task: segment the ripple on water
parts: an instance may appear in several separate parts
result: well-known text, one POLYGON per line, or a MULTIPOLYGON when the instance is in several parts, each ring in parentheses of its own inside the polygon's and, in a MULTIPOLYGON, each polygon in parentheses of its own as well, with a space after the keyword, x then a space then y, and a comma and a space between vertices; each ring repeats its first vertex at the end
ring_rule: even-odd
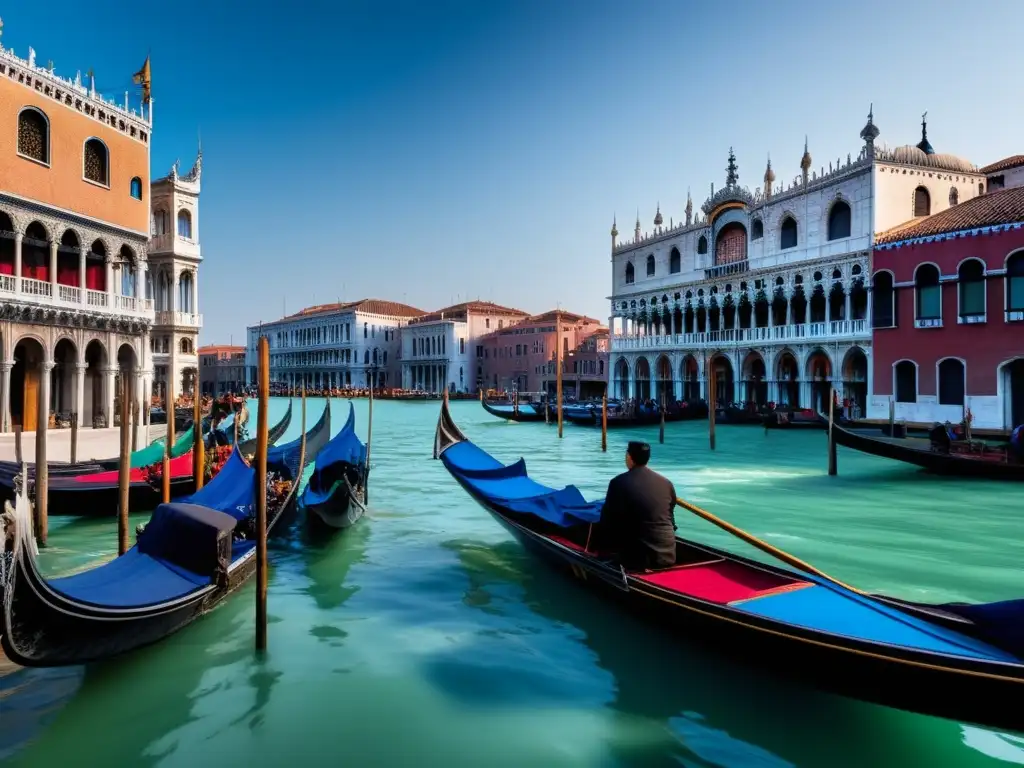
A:
MULTIPOLYGON (((830 768, 920 765, 968 768, 1021 762, 1022 738, 878 707, 807 689, 701 651, 606 605, 577 585, 537 564, 456 485, 430 454, 439 403, 377 402, 374 412, 370 511, 356 527, 317 547, 296 534, 271 546, 269 652, 262 660, 253 654, 251 585, 207 617, 157 646, 72 674, 32 681, 4 698, 4 738, 11 765, 52 766, 86 762, 99 765, 203 766, 246 763, 332 765, 355 754, 366 765, 511 766, 826 766, 830 768)), ((653 466, 670 477, 681 495, 855 585, 913 598, 980 601, 1020 596, 1020 491, 1012 486, 933 478, 895 464, 839 450, 839 477, 827 478, 822 434, 719 427, 717 452, 707 452, 706 424, 668 424, 665 445, 653 444, 653 466)), ((603 454, 598 430, 566 426, 561 441, 546 424, 505 425, 471 402, 452 404, 455 418, 468 435, 505 462, 525 456, 532 476, 553 486, 573 482, 589 497, 599 497, 622 465, 626 440, 657 440, 657 431, 613 430, 603 454)), ((115 523, 106 521, 55 521, 42 567, 57 574, 114 553, 115 523)), ((756 557, 764 556, 691 515, 677 514, 681 534, 756 557)), ((340 429, 348 403, 333 401, 332 424, 340 429)), ((366 402, 356 402, 358 429, 365 435, 366 402)), ((311 400, 306 420, 314 422, 323 406, 311 400)), ((300 435, 297 410, 286 440, 300 435)), ((287 404, 277 399, 271 403, 271 421, 287 404)))

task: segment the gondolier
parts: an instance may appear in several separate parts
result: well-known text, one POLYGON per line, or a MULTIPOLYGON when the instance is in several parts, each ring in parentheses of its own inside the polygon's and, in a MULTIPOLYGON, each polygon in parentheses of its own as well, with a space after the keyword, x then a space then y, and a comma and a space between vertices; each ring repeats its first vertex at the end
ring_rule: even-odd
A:
POLYGON ((600 550, 617 553, 622 566, 631 571, 654 570, 675 566, 675 539, 674 508, 676 495, 672 482, 647 467, 652 450, 646 442, 630 441, 628 445, 625 459, 627 471, 612 479, 609 485, 597 530, 600 550))

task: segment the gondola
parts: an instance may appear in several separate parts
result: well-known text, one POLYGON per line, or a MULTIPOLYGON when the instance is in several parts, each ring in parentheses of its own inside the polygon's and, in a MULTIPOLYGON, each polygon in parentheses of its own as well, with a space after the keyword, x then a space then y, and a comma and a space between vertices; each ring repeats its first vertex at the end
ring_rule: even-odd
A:
MULTIPOLYGON (((640 408, 629 414, 621 410, 607 412, 607 428, 650 426, 660 424, 662 415, 657 407, 649 408, 640 408)), ((685 401, 678 406, 670 406, 666 410, 664 419, 666 423, 702 419, 708 418, 708 404, 702 400, 685 401)), ((578 426, 601 426, 601 409, 594 409, 590 414, 563 413, 564 419, 578 426)))
POLYGON ((1024 481, 1024 459, 1014 455, 1016 450, 1010 445, 996 447, 977 441, 952 440, 947 437, 945 426, 937 425, 934 436, 925 439, 912 437, 885 437, 880 430, 853 429, 837 424, 833 426, 835 444, 879 457, 900 461, 920 467, 931 473, 947 476, 1024 481))
POLYGON ((758 411, 740 407, 733 405, 717 406, 715 417, 716 423, 724 425, 750 425, 754 424, 763 425, 763 419, 762 414, 758 411))
POLYGON ((354 408, 351 401, 348 418, 339 433, 331 439, 317 457, 314 471, 300 499, 300 506, 304 509, 307 521, 312 527, 333 530, 348 528, 360 519, 365 512, 364 495, 369 469, 366 463, 367 450, 356 434, 354 408))
MULTIPOLYGON (((38 570, 32 530, 32 510, 21 480, 14 508, 7 504, 6 529, 0 541, 13 541, 13 549, 2 554, 4 567, 0 572, 0 607, 3 623, 0 627, 0 642, 9 660, 19 665, 40 667, 74 665, 101 660, 162 640, 212 609, 245 583, 255 572, 255 472, 236 447, 217 475, 199 491, 175 502, 160 505, 125 555, 81 573, 48 581, 38 570)), ((329 418, 325 415, 307 433, 303 458, 300 439, 268 450, 268 532, 281 527, 295 507, 302 470, 312 462, 329 438, 329 418), (283 495, 271 491, 282 480, 291 484, 283 495)))
MULTIPOLYGON (((798 677, 835 692, 894 707, 1001 728, 1020 728, 1024 723, 1020 708, 1012 705, 1024 692, 1024 599, 969 607, 975 617, 959 623, 959 630, 925 617, 924 611, 908 611, 835 582, 806 564, 799 571, 774 566, 677 537, 676 566, 655 572, 626 572, 611 555, 590 550, 592 524, 599 521, 603 501, 588 502, 574 485, 556 490, 530 479, 523 459, 507 467, 465 438, 443 404, 435 435, 434 454, 467 491, 528 549, 602 593, 643 614, 738 658, 798 677)), ((967 607, 939 606, 951 615, 968 613, 967 607)))
MULTIPOLYGON (((50 476, 48 483, 48 514, 56 516, 110 516, 115 514, 118 507, 119 469, 114 469, 71 475, 50 476)), ((154 509, 162 500, 162 453, 158 453, 156 461, 149 465, 132 469, 129 478, 129 509, 143 511, 154 509)), ((193 454, 184 437, 191 439, 192 431, 188 430, 175 445, 184 447, 187 451, 173 458, 169 462, 171 499, 193 492, 195 486, 193 471, 193 454)), ((291 404, 286 414, 272 430, 268 430, 268 444, 274 445, 289 427, 291 419, 291 404)), ((239 449, 244 457, 255 453, 255 439, 240 444, 239 449)))
POLYGON ((536 422, 545 420, 543 409, 536 409, 528 403, 508 404, 492 404, 482 398, 481 403, 485 411, 492 415, 502 419, 518 422, 536 422))

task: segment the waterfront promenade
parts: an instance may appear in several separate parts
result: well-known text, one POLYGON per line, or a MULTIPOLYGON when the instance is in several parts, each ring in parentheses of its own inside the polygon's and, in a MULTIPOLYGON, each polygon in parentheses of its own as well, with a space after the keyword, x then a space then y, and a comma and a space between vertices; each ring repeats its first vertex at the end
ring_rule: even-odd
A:
MULTIPOLYGON (((91 459, 108 459, 119 455, 120 427, 99 429, 81 429, 78 433, 78 461, 84 461, 91 459)), ((71 429, 48 429, 47 434, 47 459, 51 462, 66 462, 70 460, 71 440, 71 429)), ((153 440, 166 434, 166 424, 158 425, 139 425, 138 448, 143 448, 153 440)), ((0 461, 15 461, 15 433, 2 433, 0 437, 0 461)), ((22 433, 23 460, 32 464, 35 460, 35 432, 22 433)))

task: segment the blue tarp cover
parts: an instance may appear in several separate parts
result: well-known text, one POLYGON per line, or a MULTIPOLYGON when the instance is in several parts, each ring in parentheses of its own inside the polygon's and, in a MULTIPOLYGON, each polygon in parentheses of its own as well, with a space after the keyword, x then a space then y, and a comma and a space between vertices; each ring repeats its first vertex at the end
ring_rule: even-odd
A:
POLYGON ((255 469, 246 464, 236 447, 226 463, 212 480, 196 493, 177 499, 181 503, 197 504, 229 514, 240 520, 255 512, 255 469))
POLYGON ((599 522, 604 500, 588 502, 577 488, 571 485, 559 490, 542 485, 529 478, 524 460, 505 466, 471 442, 465 441, 451 446, 440 456, 448 470, 458 479, 474 491, 501 508, 520 514, 531 514, 561 527, 599 522))
POLYGON ((328 486, 323 480, 322 474, 335 464, 347 464, 357 467, 363 467, 366 459, 366 445, 360 441, 355 432, 355 417, 353 404, 350 403, 349 415, 340 432, 327 443, 317 456, 314 473, 303 492, 302 503, 307 506, 324 503, 329 499, 333 491, 333 486, 328 486))

